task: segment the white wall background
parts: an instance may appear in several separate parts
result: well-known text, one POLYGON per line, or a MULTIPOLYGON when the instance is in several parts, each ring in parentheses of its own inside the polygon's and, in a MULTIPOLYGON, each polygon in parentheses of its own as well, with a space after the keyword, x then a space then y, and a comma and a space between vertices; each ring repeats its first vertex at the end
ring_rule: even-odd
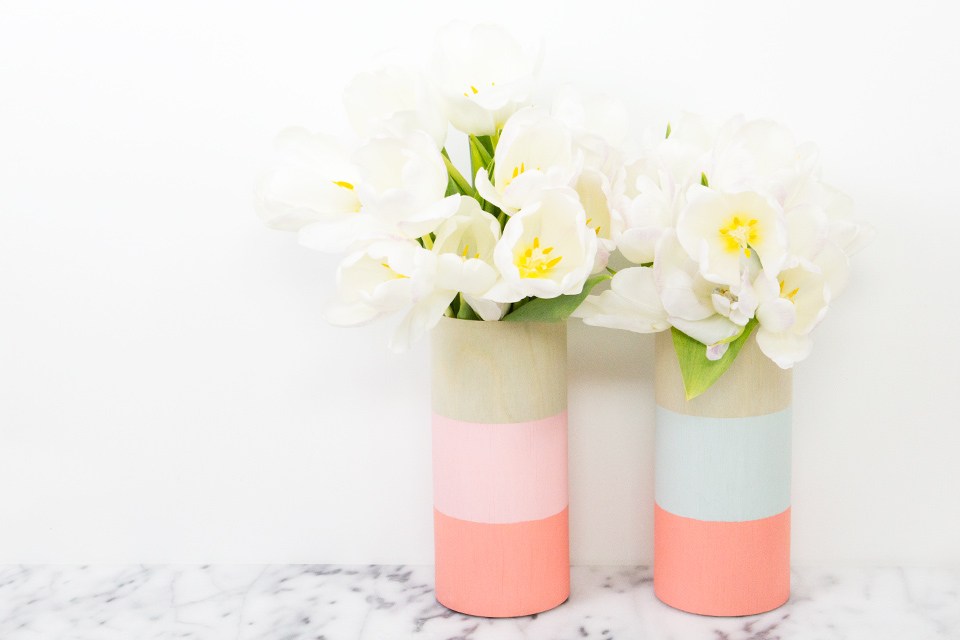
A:
MULTIPOLYGON (((851 195, 880 231, 874 244, 857 257, 852 284, 817 333, 815 354, 797 369, 795 386, 794 555, 795 564, 960 564, 960 432, 957 258, 960 236, 960 118, 957 10, 952 3, 730 2, 582 2, 563 11, 510 1, 405 3, 233 2, 6 2, 0 8, 0 561, 219 561, 432 562, 427 342, 400 357, 386 351, 388 327, 336 330, 320 321, 321 305, 331 291, 333 261, 260 226, 251 208, 252 184, 278 129, 293 124, 346 133, 338 95, 347 80, 377 52, 401 43, 425 45, 450 18, 491 19, 545 37, 547 84, 570 79, 624 98, 640 119, 678 109, 775 117, 821 146, 827 178, 851 195)), ((652 342, 650 338, 570 324, 571 507, 574 563, 649 563, 652 553, 652 342)))

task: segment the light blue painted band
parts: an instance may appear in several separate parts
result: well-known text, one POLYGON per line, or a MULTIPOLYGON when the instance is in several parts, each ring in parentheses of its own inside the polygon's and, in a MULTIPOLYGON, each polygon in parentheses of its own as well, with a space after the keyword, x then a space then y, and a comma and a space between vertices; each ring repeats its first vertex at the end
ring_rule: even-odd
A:
POLYGON ((706 521, 739 522, 764 518, 783 513, 790 505, 791 451, 791 409, 766 415, 740 418, 711 418, 679 414, 658 406, 656 432, 655 494, 657 504, 664 510, 680 516, 706 521))

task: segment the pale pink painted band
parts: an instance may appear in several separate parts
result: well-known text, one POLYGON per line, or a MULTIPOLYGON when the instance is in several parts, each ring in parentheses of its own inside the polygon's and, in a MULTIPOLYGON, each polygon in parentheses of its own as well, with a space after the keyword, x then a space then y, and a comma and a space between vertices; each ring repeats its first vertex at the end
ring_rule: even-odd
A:
POLYGON ((521 423, 493 424, 463 422, 433 414, 433 429, 434 506, 442 514, 465 521, 502 524, 537 520, 556 515, 567 507, 567 413, 563 412, 549 418, 521 423))

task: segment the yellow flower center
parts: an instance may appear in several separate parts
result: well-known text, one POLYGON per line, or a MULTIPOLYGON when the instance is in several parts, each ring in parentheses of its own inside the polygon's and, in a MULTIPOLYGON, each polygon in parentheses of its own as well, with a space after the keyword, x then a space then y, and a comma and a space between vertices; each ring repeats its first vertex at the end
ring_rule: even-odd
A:
POLYGON ((355 186, 351 183, 346 181, 333 181, 333 184, 342 188, 353 191, 355 186))
POLYGON ((725 242, 726 251, 733 253, 742 251, 748 259, 751 255, 751 246, 760 240, 760 236, 758 228, 758 220, 746 216, 734 215, 727 224, 719 228, 719 233, 725 242))
POLYGON ((561 260, 563 256, 549 257, 556 247, 541 247, 539 237, 535 237, 532 243, 523 250, 516 252, 515 262, 521 278, 546 278, 561 260))

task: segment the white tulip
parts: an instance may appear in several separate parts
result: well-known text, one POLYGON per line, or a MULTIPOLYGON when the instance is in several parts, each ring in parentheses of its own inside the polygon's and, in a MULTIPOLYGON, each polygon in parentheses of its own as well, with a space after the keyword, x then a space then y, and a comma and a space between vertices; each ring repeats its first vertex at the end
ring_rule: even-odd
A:
POLYGON ((657 245, 666 230, 673 227, 683 199, 683 193, 673 185, 671 177, 664 173, 651 176, 639 173, 639 167, 634 167, 632 181, 628 180, 628 184, 632 184, 633 197, 621 197, 622 203, 618 208, 620 221, 614 231, 613 239, 624 257, 635 264, 647 264, 653 262, 657 245))
POLYGON ((494 250, 501 235, 500 225, 496 218, 482 210, 476 200, 464 197, 456 214, 443 222, 437 230, 432 250, 437 256, 437 288, 449 292, 448 306, 458 292, 462 293, 468 304, 483 320, 499 320, 506 306, 481 297, 497 282, 497 271, 493 264, 494 250))
POLYGON ((847 265, 846 257, 840 249, 830 243, 821 254, 815 264, 787 269, 774 278, 764 272, 758 276, 755 286, 760 302, 756 312, 758 322, 757 341, 761 351, 782 368, 787 369, 808 356, 812 348, 811 332, 826 315, 832 296, 832 286, 836 287, 846 279, 847 265))
POLYGON ((326 309, 326 320, 332 324, 342 326, 352 326, 366 323, 382 317, 405 311, 391 339, 390 348, 395 351, 404 351, 437 323, 455 294, 437 289, 437 256, 413 240, 383 240, 374 242, 346 258, 337 270, 338 296, 326 309))
POLYGON ((323 249, 335 251, 345 250, 357 235, 362 235, 373 221, 360 214, 361 205, 356 188, 359 178, 359 170, 351 160, 349 154, 332 138, 318 134, 313 134, 302 128, 290 128, 280 133, 276 140, 276 157, 272 166, 261 176, 256 188, 256 209, 265 224, 273 228, 288 231, 295 231, 314 223, 322 223, 331 229, 330 238, 324 245, 323 249))
POLYGON ((579 293, 594 266, 597 250, 597 234, 586 223, 586 214, 575 192, 571 188, 548 190, 542 193, 540 200, 522 209, 510 218, 494 251, 494 261, 502 278, 484 297, 502 303, 516 302, 526 297, 552 298, 562 295, 579 293))
POLYGON ((389 347, 394 352, 404 352, 414 343, 420 339, 429 331, 435 327, 443 316, 452 299, 448 296, 446 291, 434 290, 412 306, 399 323, 391 339, 389 347))
POLYGON ((592 168, 581 171, 574 186, 586 214, 586 223, 598 237, 598 250, 593 272, 600 272, 607 266, 610 255, 617 249, 613 237, 621 229, 621 216, 614 210, 613 203, 618 200, 616 195, 617 183, 611 183, 611 179, 601 171, 592 168))
POLYGON ((670 324, 708 347, 725 343, 742 332, 743 325, 718 312, 718 304, 714 297, 719 294, 730 299, 732 309, 734 303, 739 303, 738 290, 719 289, 716 283, 708 281, 700 274, 697 263, 687 253, 681 245, 674 230, 667 230, 658 244, 653 269, 657 290, 670 324))
POLYGON ((629 120, 625 106, 620 102, 599 94, 585 95, 569 84, 561 90, 553 105, 552 116, 563 122, 572 133, 575 156, 581 158, 582 168, 573 184, 587 213, 587 224, 595 230, 599 240, 597 261, 593 272, 602 271, 606 266, 610 256, 617 248, 615 240, 621 231, 623 218, 620 208, 624 200, 625 176, 621 147, 625 139, 629 120))
POLYGON ((417 72, 400 66, 391 65, 356 75, 345 90, 343 100, 350 122, 359 135, 364 138, 380 135, 400 137, 417 130, 424 131, 433 138, 438 148, 443 148, 447 135, 448 123, 441 110, 438 97, 417 72))
POLYGON ((495 151, 493 182, 485 169, 481 168, 476 175, 476 187, 482 197, 508 213, 512 213, 534 202, 545 189, 563 186, 571 186, 576 178, 580 167, 580 156, 574 154, 571 134, 564 124, 552 117, 543 109, 529 107, 515 113, 506 124, 495 151))
POLYGON ((703 170, 708 167, 712 146, 716 143, 721 127, 693 114, 683 113, 671 120, 669 138, 663 128, 644 132, 640 154, 625 166, 625 190, 617 208, 622 222, 613 239, 625 258, 636 264, 650 264, 653 260, 657 245, 666 230, 675 227, 679 213, 685 205, 687 190, 692 186, 701 182, 703 170))
POLYGON ((697 261, 702 275, 708 280, 722 285, 735 286, 741 282, 743 270, 753 257, 757 258, 766 272, 775 274, 780 271, 786 258, 787 233, 782 210, 776 202, 757 192, 722 193, 703 187, 694 186, 688 193, 688 202, 680 213, 677 225, 677 237, 687 253, 697 261))
POLYGON ((648 168, 646 174, 654 176, 665 174, 669 176, 672 184, 682 191, 693 185, 701 182, 702 174, 712 169, 711 163, 715 147, 719 141, 726 138, 730 129, 739 125, 738 119, 725 122, 717 121, 694 114, 683 112, 669 120, 670 135, 666 137, 666 130, 659 128, 646 132, 643 156, 647 158, 648 168))
POLYGON ((432 61, 434 80, 442 96, 447 118, 459 131, 476 135, 491 135, 499 131, 510 116, 528 101, 540 66, 541 54, 539 43, 529 46, 524 46, 503 29, 494 25, 470 25, 456 21, 439 32, 432 61))
POLYGON ((448 181, 447 169, 440 152, 427 135, 421 132, 413 132, 401 138, 375 138, 357 151, 357 163, 360 170, 361 182, 358 188, 359 196, 364 208, 393 228, 399 235, 409 238, 421 237, 433 231, 441 221, 452 215, 459 206, 459 196, 445 197, 448 181))
POLYGON ((670 327, 665 309, 661 303, 657 291, 653 269, 648 267, 634 267, 621 270, 614 275, 609 289, 597 295, 588 296, 572 316, 582 318, 585 324, 632 331, 639 333, 652 333, 662 331, 670 327))
POLYGON ((347 326, 362 324, 387 314, 398 311, 421 299, 431 292, 435 278, 435 256, 414 240, 381 240, 373 243, 345 258, 337 270, 337 299, 327 307, 326 318, 332 325, 347 326))
MULTIPOLYGON (((448 177, 442 156, 430 137, 422 132, 412 132, 401 138, 375 138, 359 149, 355 155, 360 180, 355 189, 363 215, 368 222, 365 234, 356 234, 354 247, 379 238, 389 237, 415 239, 430 233, 444 220, 455 212, 459 204, 459 195, 445 197, 448 177)), ((311 248, 321 249, 327 245, 333 231, 325 225, 317 223, 300 230, 300 242, 311 248)))
POLYGON ((482 210, 475 199, 463 197, 455 214, 442 222, 435 232, 436 236, 431 252, 434 261, 424 261, 430 268, 421 268, 421 272, 431 277, 428 285, 424 276, 425 288, 430 289, 418 298, 401 321, 391 341, 391 349, 402 352, 436 325, 459 292, 465 301, 483 320, 500 320, 506 306, 481 297, 496 283, 497 273, 492 263, 494 251, 500 236, 500 227, 497 219, 482 210))

